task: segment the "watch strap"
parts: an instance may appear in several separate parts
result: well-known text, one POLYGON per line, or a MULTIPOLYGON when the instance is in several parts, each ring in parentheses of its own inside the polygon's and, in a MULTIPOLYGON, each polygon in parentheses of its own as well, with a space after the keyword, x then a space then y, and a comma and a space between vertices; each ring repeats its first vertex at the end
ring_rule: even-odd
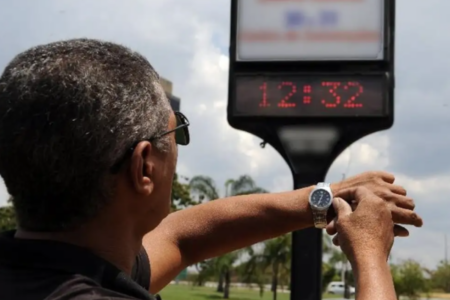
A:
MULTIPOLYGON (((315 227, 316 228, 322 229, 326 228, 327 224, 327 218, 326 220, 327 214, 327 210, 323 211, 313 209, 313 219, 315 227)), ((329 188, 330 186, 330 184, 325 182, 320 182, 315 186, 322 188, 329 188)))
POLYGON ((327 211, 312 210, 313 215, 313 219, 315 228, 323 229, 326 228, 327 224, 327 211))

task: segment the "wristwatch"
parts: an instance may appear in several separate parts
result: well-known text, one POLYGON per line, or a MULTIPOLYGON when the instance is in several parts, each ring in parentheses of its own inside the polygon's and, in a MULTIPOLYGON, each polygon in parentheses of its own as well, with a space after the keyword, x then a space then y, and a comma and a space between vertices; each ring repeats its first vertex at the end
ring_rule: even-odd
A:
POLYGON ((333 195, 329 183, 319 182, 309 195, 309 203, 312 210, 314 224, 316 228, 323 229, 327 226, 327 219, 326 219, 328 208, 332 205, 333 195))

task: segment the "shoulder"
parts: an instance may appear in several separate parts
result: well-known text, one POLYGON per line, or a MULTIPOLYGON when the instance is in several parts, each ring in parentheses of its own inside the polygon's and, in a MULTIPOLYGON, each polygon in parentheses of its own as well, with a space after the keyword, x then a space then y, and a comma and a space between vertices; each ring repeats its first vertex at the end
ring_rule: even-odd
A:
POLYGON ((45 300, 124 300, 137 299, 124 294, 113 291, 100 286, 96 282, 91 279, 84 276, 78 275, 73 275, 62 283, 53 293, 48 296, 45 300))

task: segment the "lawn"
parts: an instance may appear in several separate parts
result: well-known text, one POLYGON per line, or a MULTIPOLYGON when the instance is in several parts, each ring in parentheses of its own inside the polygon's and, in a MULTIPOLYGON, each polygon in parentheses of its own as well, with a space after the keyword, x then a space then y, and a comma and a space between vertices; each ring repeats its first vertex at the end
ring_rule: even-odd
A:
MULTIPOLYGON (((160 294, 164 300, 198 300, 221 299, 223 298, 223 294, 215 292, 215 288, 200 287, 196 287, 184 285, 169 285, 160 292, 160 294)), ((255 290, 251 290, 242 288, 230 289, 230 300, 272 300, 272 293, 268 291, 264 292, 264 296, 261 298, 259 296, 259 292, 255 290)), ((277 299, 278 300, 289 300, 289 294, 283 293, 279 293, 277 299)), ((333 298, 333 296, 327 295, 323 295, 323 298, 333 298)))

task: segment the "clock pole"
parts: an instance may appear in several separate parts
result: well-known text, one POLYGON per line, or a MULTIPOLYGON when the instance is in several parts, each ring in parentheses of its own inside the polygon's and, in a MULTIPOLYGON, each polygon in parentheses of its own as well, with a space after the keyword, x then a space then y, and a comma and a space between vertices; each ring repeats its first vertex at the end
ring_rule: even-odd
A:
MULTIPOLYGON (((232 127, 252 134, 262 140, 261 147, 269 144, 283 157, 292 172, 295 189, 323 182, 330 166, 343 151, 355 142, 369 134, 390 128, 394 122, 394 68, 395 0, 354 1, 350 3, 314 1, 281 1, 231 0, 229 76, 227 119, 232 127)), ((312 228, 293 232, 290 300, 320 300, 322 295, 321 269, 322 265, 322 231, 312 228)))

